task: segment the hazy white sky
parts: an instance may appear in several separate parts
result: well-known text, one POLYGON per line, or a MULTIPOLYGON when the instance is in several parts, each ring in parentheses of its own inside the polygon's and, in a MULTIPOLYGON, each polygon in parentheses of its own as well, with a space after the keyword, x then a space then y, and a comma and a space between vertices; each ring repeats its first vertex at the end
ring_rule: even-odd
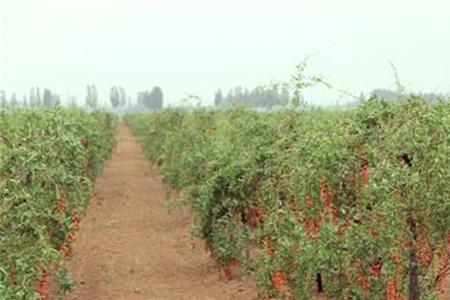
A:
MULTIPOLYGON (((450 92, 450 1, 413 1, 409 0, 343 1, 286 1, 282 0, 200 1, 145 1, 93 0, 89 1, 41 0, 0 0, 0 87, 9 92, 28 93, 32 86, 46 87, 64 96, 69 93, 83 99, 86 84, 95 82, 105 102, 111 85, 122 85, 134 98, 137 91, 149 89, 156 85, 162 86, 167 103, 174 103, 189 93, 199 94, 206 104, 211 102, 215 90, 220 87, 226 90, 236 85, 251 87, 274 80, 288 79, 294 68, 307 54, 317 53, 310 61, 309 69, 311 73, 320 73, 337 88, 357 92, 367 92, 376 87, 394 87, 394 82, 388 60, 394 61, 403 83, 414 90, 450 92)), ((321 89, 308 93, 309 100, 319 104, 335 103, 337 96, 321 89)))

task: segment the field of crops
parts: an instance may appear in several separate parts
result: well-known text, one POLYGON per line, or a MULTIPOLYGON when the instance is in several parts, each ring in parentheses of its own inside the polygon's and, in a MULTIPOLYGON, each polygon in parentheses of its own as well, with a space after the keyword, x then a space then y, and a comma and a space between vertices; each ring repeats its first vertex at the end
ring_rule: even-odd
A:
POLYGON ((239 108, 221 112, 200 109, 189 112, 173 109, 153 114, 128 116, 126 121, 137 135, 149 156, 160 167, 166 185, 191 207, 196 219, 197 233, 206 240, 209 250, 222 266, 224 274, 230 278, 244 272, 251 272, 258 283, 261 295, 284 296, 296 299, 312 299, 318 293, 329 299, 435 299, 442 290, 448 266, 450 235, 450 103, 427 104, 419 98, 411 97, 405 101, 394 103, 372 98, 354 110, 306 112, 294 111, 259 113, 239 108))
POLYGON ((71 282, 67 276, 64 262, 71 251, 71 244, 74 240, 80 218, 90 197, 93 179, 111 150, 114 141, 116 122, 116 117, 103 113, 86 113, 81 110, 56 108, 45 110, 19 110, 0 112, 0 295, 0 299, 38 299, 42 300, 49 299, 48 292, 51 277, 62 294, 70 288, 71 282))

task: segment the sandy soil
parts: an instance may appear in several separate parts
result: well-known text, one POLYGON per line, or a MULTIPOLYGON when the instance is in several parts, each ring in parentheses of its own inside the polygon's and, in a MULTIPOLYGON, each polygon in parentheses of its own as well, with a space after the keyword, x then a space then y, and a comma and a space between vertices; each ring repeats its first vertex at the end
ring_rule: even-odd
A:
POLYGON ((450 274, 448 274, 445 288, 444 294, 442 298, 442 300, 450 300, 450 274))
POLYGON ((120 125, 118 143, 102 174, 97 179, 93 198, 87 213, 82 222, 80 231, 74 246, 74 255, 69 264, 70 273, 77 283, 77 290, 66 298, 70 300, 137 300, 213 299, 217 300, 228 299, 257 299, 256 285, 249 279, 245 278, 228 282, 219 278, 219 272, 214 260, 205 254, 200 241, 191 237, 191 218, 188 213, 168 210, 164 203, 165 194, 160 177, 156 175, 130 131, 124 125, 120 125))

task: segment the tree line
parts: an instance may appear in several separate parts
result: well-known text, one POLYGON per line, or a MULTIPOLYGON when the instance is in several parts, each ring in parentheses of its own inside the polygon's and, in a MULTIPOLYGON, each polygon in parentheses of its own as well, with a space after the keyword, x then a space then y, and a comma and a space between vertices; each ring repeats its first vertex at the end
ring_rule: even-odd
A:
POLYGON ((16 93, 12 93, 8 99, 6 92, 3 90, 0 91, 0 108, 4 109, 8 108, 12 108, 29 107, 34 108, 43 106, 44 107, 48 107, 62 104, 61 103, 61 97, 57 94, 52 92, 48 89, 44 89, 42 95, 39 87, 35 87, 31 89, 29 96, 28 97, 25 93, 22 98, 19 98, 16 93))
POLYGON ((223 94, 221 89, 217 90, 214 96, 214 105, 219 108, 229 108, 235 105, 242 105, 255 108, 270 108, 276 106, 284 106, 288 105, 290 97, 290 92, 288 84, 278 84, 280 85, 264 86, 259 86, 250 90, 241 86, 238 86, 229 90, 225 96, 223 94))
MULTIPOLYGON (((111 109, 115 111, 132 110, 141 110, 156 111, 162 109, 163 105, 163 90, 158 86, 154 87, 151 91, 142 91, 137 94, 135 102, 126 92, 122 86, 115 86, 111 87, 108 98, 109 102, 109 106, 100 103, 97 88, 93 83, 86 86, 86 94, 84 99, 84 103, 80 103, 72 96, 68 96, 68 105, 77 106, 83 106, 91 110, 104 109, 111 109)), ((26 94, 19 98, 15 92, 8 96, 5 90, 0 90, 0 109, 15 108, 32 108, 58 106, 63 104, 60 96, 47 88, 42 91, 39 87, 33 87, 28 95, 26 94)))

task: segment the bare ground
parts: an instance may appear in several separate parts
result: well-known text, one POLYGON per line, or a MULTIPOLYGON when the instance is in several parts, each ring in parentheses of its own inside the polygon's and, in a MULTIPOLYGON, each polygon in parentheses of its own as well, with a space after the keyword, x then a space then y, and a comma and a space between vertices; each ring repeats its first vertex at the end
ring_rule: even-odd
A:
POLYGON ((450 273, 448 273, 447 276, 446 284, 445 287, 444 294, 442 298, 442 300, 450 300, 450 273))
POLYGON ((94 194, 74 246, 74 255, 69 264, 70 273, 77 283, 76 291, 66 298, 70 300, 166 300, 185 299, 194 300, 257 299, 256 285, 247 277, 239 280, 226 281, 220 278, 217 265, 202 249, 200 241, 191 237, 191 228, 192 220, 188 213, 179 211, 171 212, 164 205, 165 192, 160 177, 156 175, 130 131, 124 125, 120 125, 118 143, 102 174, 98 177, 95 187, 94 194))

